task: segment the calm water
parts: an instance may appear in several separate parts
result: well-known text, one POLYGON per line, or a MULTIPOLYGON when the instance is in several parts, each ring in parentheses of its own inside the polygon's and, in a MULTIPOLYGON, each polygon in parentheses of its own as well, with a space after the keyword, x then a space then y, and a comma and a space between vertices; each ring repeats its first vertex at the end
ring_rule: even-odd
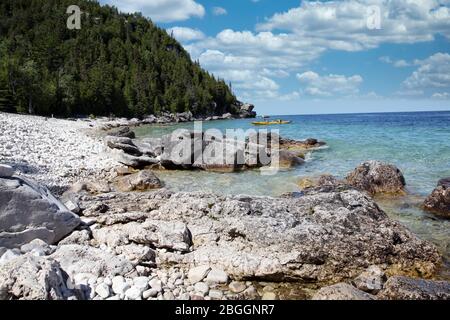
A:
MULTIPOLYGON (((379 199, 379 203, 390 215, 403 223, 421 237, 433 241, 448 259, 450 255, 450 221, 439 219, 420 210, 419 205, 425 196, 431 192, 440 178, 450 176, 450 112, 420 112, 418 113, 389 113, 367 114, 287 116, 279 117, 293 122, 288 125, 270 126, 270 128, 279 129, 281 136, 296 139, 304 139, 310 137, 325 141, 329 147, 309 154, 307 164, 292 170, 281 172, 274 176, 262 176, 258 170, 239 173, 225 174, 186 171, 160 172, 159 175, 169 188, 180 191, 205 191, 232 194, 269 195, 276 196, 288 191, 298 191, 297 182, 302 177, 319 175, 325 173, 343 177, 360 163, 366 160, 382 160, 397 165, 404 173, 407 183, 407 187, 411 195, 394 201, 379 199)), ((193 123, 176 125, 140 127, 136 130, 137 136, 159 136, 170 132, 176 128, 193 128, 193 123)), ((217 128, 221 130, 239 128, 246 129, 253 128, 251 119, 205 122, 203 128, 217 128)))

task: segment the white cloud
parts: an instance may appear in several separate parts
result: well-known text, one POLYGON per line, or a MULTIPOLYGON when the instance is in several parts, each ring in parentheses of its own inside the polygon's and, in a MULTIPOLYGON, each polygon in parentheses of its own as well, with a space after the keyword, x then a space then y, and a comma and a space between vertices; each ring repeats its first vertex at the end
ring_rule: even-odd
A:
POLYGON ((200 40, 205 38, 205 35, 201 31, 197 29, 193 29, 185 27, 174 27, 167 30, 169 34, 173 34, 174 38, 181 42, 187 42, 196 40, 200 40))
POLYGON ((450 93, 446 92, 442 93, 434 93, 432 96, 433 99, 441 99, 443 100, 450 99, 450 93))
POLYGON ((415 64, 416 63, 412 63, 408 62, 407 61, 402 59, 393 61, 389 56, 383 56, 379 58, 379 60, 385 63, 390 64, 397 68, 409 67, 415 64))
POLYGON ((403 82, 402 86, 407 90, 417 90, 421 91, 425 90, 429 90, 437 94, 435 97, 443 97, 450 92, 450 54, 446 53, 437 53, 423 60, 415 62, 420 66, 403 82))
POLYGON ((187 20, 192 17, 203 17, 205 14, 205 8, 194 0, 106 0, 103 2, 115 6, 124 12, 134 13, 135 12, 142 12, 143 15, 149 17, 154 21, 159 22, 170 22, 187 20))
POLYGON ((221 7, 213 7, 212 11, 215 16, 226 15, 228 14, 226 13, 228 13, 226 9, 221 7))
POLYGON ((448 0, 347 0, 345 1, 331 1, 327 2, 313 1, 303 1, 300 7, 292 9, 286 12, 276 14, 257 27, 260 31, 284 30, 294 33, 301 37, 315 39, 320 42, 327 41, 326 47, 341 50, 354 51, 378 47, 382 43, 412 43, 433 40, 435 34, 439 33, 449 38, 450 32, 450 10, 447 6, 448 0), (380 7, 381 19, 381 30, 370 30, 367 25, 369 10, 370 5, 380 7))
POLYGON ((301 74, 297 74, 297 78, 304 86, 304 91, 307 95, 324 97, 339 96, 357 94, 359 91, 359 87, 363 81, 363 78, 359 75, 355 75, 348 77, 341 75, 337 75, 333 74, 321 76, 313 71, 308 71, 301 74))

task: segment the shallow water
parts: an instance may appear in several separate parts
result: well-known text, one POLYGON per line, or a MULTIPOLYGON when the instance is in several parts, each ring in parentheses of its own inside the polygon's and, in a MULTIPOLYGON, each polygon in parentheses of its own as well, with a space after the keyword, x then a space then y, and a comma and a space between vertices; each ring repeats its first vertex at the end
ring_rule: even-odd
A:
MULTIPOLYGON (((158 173, 168 188, 179 191, 205 191, 217 193, 234 194, 266 195, 277 196, 289 191, 298 191, 297 182, 301 177, 318 175, 328 173, 342 178, 364 160, 382 160, 396 165, 401 169, 405 176, 410 196, 395 200, 378 199, 380 206, 390 215, 401 222, 422 238, 430 240, 436 244, 448 261, 450 257, 450 221, 437 218, 422 211, 419 206, 425 196, 431 192, 440 178, 450 176, 450 112, 422 112, 420 113, 390 113, 366 114, 284 116, 280 118, 293 121, 288 125, 270 126, 269 129, 279 129, 281 136, 296 139, 315 138, 327 142, 328 148, 316 151, 308 155, 306 164, 293 170, 279 172, 274 176, 262 176, 258 170, 236 173, 208 173, 200 171, 162 171, 158 173)), ((155 125, 136 128, 137 137, 158 136, 172 132, 176 128, 193 128, 193 123, 161 126, 155 125)), ((253 127, 250 119, 204 122, 203 129, 216 128, 221 130, 241 128, 245 130, 253 127)), ((450 279, 448 264, 441 274, 450 279)))

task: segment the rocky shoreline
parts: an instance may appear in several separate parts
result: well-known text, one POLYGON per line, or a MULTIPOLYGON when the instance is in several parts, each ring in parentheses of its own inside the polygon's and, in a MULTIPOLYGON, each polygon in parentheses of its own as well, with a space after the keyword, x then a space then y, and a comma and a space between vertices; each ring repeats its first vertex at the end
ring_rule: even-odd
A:
MULTIPOLYGON (((278 197, 222 196, 205 193, 178 193, 164 189, 164 183, 150 169, 125 167, 112 160, 107 137, 92 137, 92 130, 105 127, 102 121, 71 121, 14 115, 0 114, 0 164, 0 188, 0 299, 189 300, 256 299, 450 299, 450 284, 444 281, 420 280, 416 278, 432 279, 442 262, 440 254, 434 245, 417 237, 399 223, 390 219, 370 196, 377 193, 398 193, 404 191, 405 181, 397 167, 373 161, 363 164, 350 173, 344 182, 327 176, 309 184, 301 193, 278 197), (56 199, 43 185, 60 191, 56 199), (34 172, 23 168, 35 167, 34 172)), ((301 159, 298 148, 319 144, 317 140, 298 142, 282 139, 286 151, 301 159)), ((142 146, 134 143, 130 131, 126 131, 130 140, 143 155, 142 146)))

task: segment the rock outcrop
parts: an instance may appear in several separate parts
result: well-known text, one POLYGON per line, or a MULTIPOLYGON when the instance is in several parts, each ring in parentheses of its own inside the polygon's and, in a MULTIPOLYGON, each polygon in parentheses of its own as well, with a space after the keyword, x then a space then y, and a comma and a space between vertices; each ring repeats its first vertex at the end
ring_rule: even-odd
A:
POLYGON ((423 204, 423 208, 428 211, 432 212, 438 215, 443 217, 450 218, 450 178, 440 179, 436 188, 432 192, 425 200, 423 204))
POLYGON ((57 242, 67 235, 79 225, 80 221, 79 217, 71 212, 58 200, 52 195, 48 189, 28 179, 16 177, 0 178, 0 247, 13 248, 18 248, 34 239, 40 239, 49 244, 53 244, 57 242))
POLYGON ((411 278, 400 276, 396 276, 388 279, 379 295, 382 299, 397 300, 450 300, 450 282, 444 281, 435 281, 411 278))
POLYGON ((403 174, 397 167, 380 161, 367 161, 358 166, 355 170, 348 174, 345 181, 350 185, 360 190, 365 191, 373 195, 380 193, 395 194, 404 194, 405 180, 403 174))
POLYGON ((375 296, 371 295, 352 286, 346 283, 339 283, 334 285, 321 288, 313 297, 312 300, 376 300, 375 296))
POLYGON ((136 173, 131 174, 120 177, 117 178, 115 182, 116 188, 120 191, 124 192, 139 191, 145 191, 153 189, 157 189, 162 188, 162 184, 158 177, 150 170, 143 170, 136 173))
MULTIPOLYGON (((386 273, 419 275, 423 277, 432 276, 440 262, 440 255, 433 245, 419 239, 398 223, 393 221, 367 196, 355 190, 323 192, 312 190, 297 198, 279 198, 232 196, 228 197, 199 193, 175 193, 164 190, 147 193, 114 194, 106 199, 100 196, 91 197, 83 202, 83 207, 97 207, 100 202, 109 207, 108 215, 92 212, 92 216, 100 225, 94 233, 94 238, 110 247, 130 242, 170 249, 157 254, 158 265, 177 265, 184 268, 190 268, 200 264, 216 266, 226 272, 234 279, 260 279, 276 281, 300 281, 322 283, 336 282, 356 277, 370 265, 384 265, 386 273), (152 231, 139 232, 140 228, 148 229, 142 221, 148 221, 149 225, 161 226, 163 222, 183 221, 187 226, 190 236, 180 227, 180 232, 173 235, 179 245, 161 245, 168 236, 152 236, 152 231), (111 241, 98 234, 111 228, 111 241), (117 244, 113 235, 121 235, 117 244), (131 237, 131 230, 138 235, 131 237), (123 206, 127 208, 127 212, 122 211, 123 206)), ((155 229, 155 235, 166 233, 155 229)), ((179 228, 166 228, 175 230, 179 228)))

